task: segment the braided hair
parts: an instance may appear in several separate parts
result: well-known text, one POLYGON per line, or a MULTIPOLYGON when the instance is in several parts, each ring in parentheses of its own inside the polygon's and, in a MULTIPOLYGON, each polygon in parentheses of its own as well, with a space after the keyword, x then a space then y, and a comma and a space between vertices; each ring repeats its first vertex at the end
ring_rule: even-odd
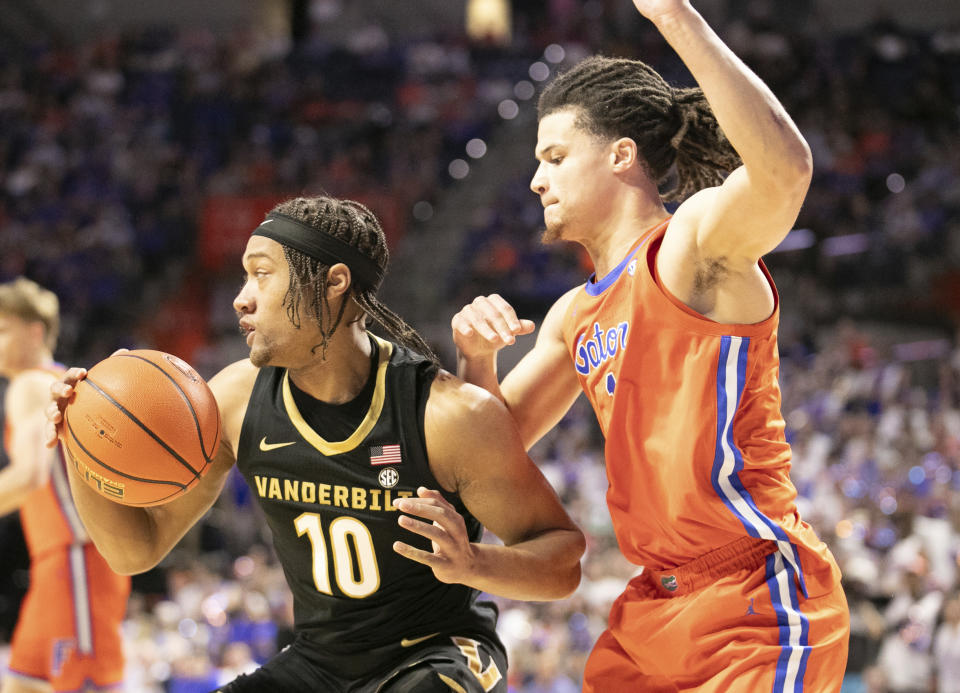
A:
POLYGON ((584 60, 552 81, 543 91, 538 101, 538 115, 540 119, 554 112, 569 108, 578 109, 577 126, 595 136, 613 139, 627 136, 636 143, 647 173, 661 188, 667 185, 675 164, 677 184, 662 194, 665 201, 678 201, 701 189, 720 184, 725 176, 740 164, 740 159, 720 128, 701 89, 697 88, 674 89, 652 68, 641 61, 595 56, 584 60))
MULTIPOLYGON (((295 198, 277 205, 272 211, 292 218, 352 246, 375 263, 384 274, 390 257, 385 235, 378 219, 370 209, 355 201, 321 196, 309 198, 295 198)), ((284 301, 289 319, 299 329, 301 304, 305 302, 306 313, 316 321, 321 333, 321 348, 325 351, 329 341, 342 320, 347 301, 342 301, 335 317, 325 294, 330 265, 283 244, 283 251, 290 270, 290 281, 284 301)), ((377 286, 369 287, 359 286, 354 282, 350 285, 349 294, 365 313, 378 322, 396 342, 417 352, 439 364, 438 358, 418 333, 400 317, 380 302, 376 296, 377 286)))

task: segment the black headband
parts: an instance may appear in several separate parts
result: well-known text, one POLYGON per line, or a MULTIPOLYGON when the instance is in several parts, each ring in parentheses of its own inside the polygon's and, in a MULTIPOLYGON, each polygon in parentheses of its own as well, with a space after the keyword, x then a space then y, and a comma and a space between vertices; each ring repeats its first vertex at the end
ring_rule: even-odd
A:
POLYGON ((365 256, 352 246, 332 236, 295 219, 279 213, 272 213, 250 234, 267 237, 281 244, 299 251, 330 266, 337 263, 345 263, 351 271, 354 281, 359 287, 377 289, 383 279, 383 271, 373 260, 365 256))

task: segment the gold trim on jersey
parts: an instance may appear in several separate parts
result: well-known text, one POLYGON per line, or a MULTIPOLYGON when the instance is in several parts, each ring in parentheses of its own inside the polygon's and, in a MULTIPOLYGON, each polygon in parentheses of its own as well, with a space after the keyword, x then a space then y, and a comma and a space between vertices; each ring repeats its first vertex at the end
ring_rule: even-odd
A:
POLYGON ((367 414, 355 431, 345 440, 337 442, 328 441, 321 437, 305 420, 296 405, 289 385, 289 371, 284 372, 282 384, 282 394, 286 412, 294 426, 304 439, 324 455, 329 456, 346 453, 354 449, 372 430, 380 416, 385 400, 385 383, 387 366, 391 357, 393 345, 371 334, 377 342, 379 349, 375 388, 367 414))

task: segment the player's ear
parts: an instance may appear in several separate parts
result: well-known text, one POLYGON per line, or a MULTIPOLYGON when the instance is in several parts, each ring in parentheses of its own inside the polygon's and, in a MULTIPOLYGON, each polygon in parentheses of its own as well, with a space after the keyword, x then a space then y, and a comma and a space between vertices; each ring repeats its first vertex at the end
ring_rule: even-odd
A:
POLYGON ((332 300, 347 293, 352 283, 352 276, 350 270, 346 264, 342 263, 336 263, 330 267, 327 277, 326 287, 327 299, 332 300))
POLYGON ((638 152, 636 143, 632 138, 626 137, 621 137, 612 143, 611 148, 611 161, 613 169, 615 173, 623 173, 629 170, 636 165, 638 158, 638 152))

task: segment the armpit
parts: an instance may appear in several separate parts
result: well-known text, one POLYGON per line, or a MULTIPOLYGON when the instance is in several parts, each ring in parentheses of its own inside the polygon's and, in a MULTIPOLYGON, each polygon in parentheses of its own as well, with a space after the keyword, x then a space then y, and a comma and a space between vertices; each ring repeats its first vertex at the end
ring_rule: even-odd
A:
POLYGON ((701 261, 697 263, 694 274, 694 293, 699 294, 707 292, 728 276, 729 272, 728 259, 724 256, 719 257, 709 258, 701 261))

